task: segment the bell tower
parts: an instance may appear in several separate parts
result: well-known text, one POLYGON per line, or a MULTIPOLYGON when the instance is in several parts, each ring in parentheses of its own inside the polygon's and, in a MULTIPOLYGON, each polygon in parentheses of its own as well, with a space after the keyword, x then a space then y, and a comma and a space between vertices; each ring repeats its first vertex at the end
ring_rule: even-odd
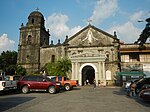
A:
POLYGON ((48 30, 47 32, 44 25, 45 19, 44 21, 44 16, 38 10, 36 11, 31 12, 29 16, 28 17, 28 21, 26 25, 24 26, 22 22, 20 30, 20 35, 18 49, 18 53, 17 64, 23 66, 25 69, 26 67, 27 72, 34 72, 39 70, 40 66, 40 47, 44 45, 49 45, 49 37, 50 35, 48 30))

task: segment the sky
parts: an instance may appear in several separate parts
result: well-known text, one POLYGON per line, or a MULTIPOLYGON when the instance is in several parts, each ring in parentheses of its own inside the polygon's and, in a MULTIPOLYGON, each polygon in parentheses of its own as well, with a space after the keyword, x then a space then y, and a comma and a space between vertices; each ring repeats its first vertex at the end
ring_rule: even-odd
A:
POLYGON ((27 24, 29 14, 34 11, 38 8, 38 11, 42 13, 45 19, 45 25, 46 29, 49 29, 51 35, 50 37, 50 41, 53 40, 56 44, 59 38, 63 42, 67 35, 70 37, 88 25, 90 19, 90 24, 112 35, 113 35, 115 30, 117 33, 117 38, 121 41, 125 43, 134 43, 139 37, 146 24, 145 19, 150 18, 150 0, 0 0, 0 53, 7 50, 14 51, 18 51, 18 46, 20 30, 19 29, 22 23, 25 25, 27 24), (144 22, 137 22, 141 20, 144 22))

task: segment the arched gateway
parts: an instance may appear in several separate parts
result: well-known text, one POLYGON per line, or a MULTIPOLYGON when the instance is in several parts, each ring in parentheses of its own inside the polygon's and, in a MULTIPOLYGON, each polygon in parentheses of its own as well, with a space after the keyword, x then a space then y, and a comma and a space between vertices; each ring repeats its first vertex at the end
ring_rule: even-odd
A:
POLYGON ((82 52, 84 53, 72 55, 70 58, 72 63, 72 74, 71 78, 75 80, 78 80, 79 81, 79 85, 83 86, 87 78, 89 81, 89 83, 93 83, 92 82, 95 78, 97 84, 99 79, 100 80, 104 82, 106 82, 105 69, 105 55, 95 54, 91 52, 82 52))
POLYGON ((93 82, 95 78, 95 70, 97 74, 97 68, 95 67, 96 66, 91 63, 86 63, 84 64, 80 67, 79 72, 83 73, 82 74, 82 85, 94 84, 93 83, 93 82))

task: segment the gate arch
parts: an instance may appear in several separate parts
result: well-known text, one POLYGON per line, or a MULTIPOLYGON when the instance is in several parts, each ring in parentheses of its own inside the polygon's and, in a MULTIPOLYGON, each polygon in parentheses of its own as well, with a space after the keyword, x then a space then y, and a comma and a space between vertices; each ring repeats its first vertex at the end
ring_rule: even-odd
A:
POLYGON ((95 72, 95 79, 97 79, 97 71, 98 73, 96 66, 94 64, 90 63, 86 63, 82 65, 79 70, 79 77, 80 77, 79 81, 79 85, 82 85, 80 86, 84 85, 82 81, 83 81, 82 76, 83 75, 82 72, 83 68, 87 66, 89 66, 93 68, 95 72))

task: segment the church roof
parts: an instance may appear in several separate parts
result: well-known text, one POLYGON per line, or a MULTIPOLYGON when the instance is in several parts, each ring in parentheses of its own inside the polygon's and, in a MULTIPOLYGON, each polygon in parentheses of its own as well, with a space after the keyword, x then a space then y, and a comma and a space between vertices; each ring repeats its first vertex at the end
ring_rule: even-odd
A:
POLYGON ((43 14, 40 12, 38 11, 34 11, 30 13, 29 17, 35 17, 36 16, 44 18, 43 14))
POLYGON ((84 31, 89 28, 91 28, 97 31, 102 33, 103 34, 112 38, 114 38, 114 36, 100 29, 99 29, 96 27, 90 24, 89 25, 85 27, 81 30, 69 38, 68 41, 73 39, 74 38, 78 35, 82 33, 84 31))

